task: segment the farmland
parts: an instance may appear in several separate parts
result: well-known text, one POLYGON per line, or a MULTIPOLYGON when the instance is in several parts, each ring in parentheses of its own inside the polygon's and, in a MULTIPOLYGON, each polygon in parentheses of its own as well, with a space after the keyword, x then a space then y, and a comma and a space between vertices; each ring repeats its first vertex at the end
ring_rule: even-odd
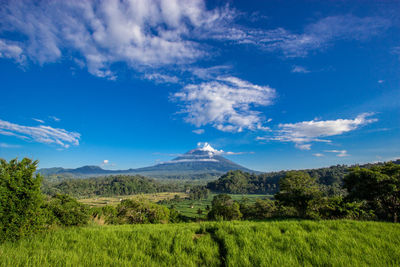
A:
POLYGON ((251 222, 243 221, 176 224, 104 226, 94 226, 67 228, 55 230, 23 239, 17 242, 7 242, 0 245, 0 266, 103 266, 107 265, 116 266, 235 266, 292 266, 296 265, 309 266, 398 266, 400 262, 400 225, 391 223, 350 221, 345 220, 327 221, 285 220, 283 221, 251 222))
MULTIPOLYGON (((149 200, 153 202, 159 202, 169 208, 172 206, 177 210, 183 215, 190 218, 198 218, 205 219, 208 211, 206 209, 207 205, 211 207, 211 202, 213 198, 216 194, 210 194, 207 199, 197 200, 192 200, 188 199, 188 194, 179 192, 174 193, 172 192, 164 192, 160 193, 155 193, 132 195, 125 196, 107 197, 96 197, 92 198, 80 199, 79 201, 92 207, 99 207, 107 205, 112 205, 114 206, 120 203, 121 200, 126 199, 144 199, 149 200), (177 195, 178 195, 180 199, 176 201, 172 199, 177 195), (198 213, 199 208, 203 212, 199 215, 198 213)), ((239 201, 245 198, 247 198, 250 203, 254 203, 257 198, 261 199, 270 197, 272 197, 268 195, 246 194, 229 194, 233 199, 239 201)))

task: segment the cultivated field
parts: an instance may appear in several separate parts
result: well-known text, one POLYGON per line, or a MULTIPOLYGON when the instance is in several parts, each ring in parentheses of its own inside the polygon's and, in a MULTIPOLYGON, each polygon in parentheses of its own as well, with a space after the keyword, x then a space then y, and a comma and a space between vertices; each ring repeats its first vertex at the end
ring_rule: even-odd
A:
POLYGON ((163 200, 168 200, 174 198, 175 195, 179 195, 182 199, 188 196, 187 194, 179 192, 162 192, 160 193, 153 193, 143 194, 129 195, 109 197, 95 197, 91 198, 81 199, 79 201, 92 207, 99 207, 107 205, 114 205, 114 206, 119 204, 121 200, 126 199, 130 199, 141 198, 155 202, 157 202, 163 200))
MULTIPOLYGON (((178 192, 164 192, 162 193, 155 193, 132 195, 125 196, 107 197, 97 197, 84 199, 80 199, 79 201, 92 207, 99 207, 107 205, 115 205, 119 204, 122 199, 128 199, 141 198, 155 202, 158 202, 164 200, 172 200, 177 194, 181 199, 178 201, 174 201, 162 204, 170 208, 172 204, 182 215, 192 218, 198 218, 205 219, 208 211, 206 209, 207 205, 211 208, 211 202, 213 198, 216 194, 210 194, 207 199, 197 200, 191 200, 187 199, 188 195, 184 193, 178 192), (200 208, 202 210, 202 214, 197 213, 200 208)), ((261 199, 270 197, 272 196, 267 195, 245 194, 230 194, 231 198, 235 200, 241 200, 246 197, 250 203, 254 203, 257 198, 261 199)))
POLYGON ((341 220, 335 221, 308 221, 286 220, 284 221, 256 222, 211 222, 182 224, 148 225, 96 226, 55 230, 13 243, 0 244, 0 266, 6 266, 296 266, 400 266, 400 225, 390 223, 350 221, 341 220))

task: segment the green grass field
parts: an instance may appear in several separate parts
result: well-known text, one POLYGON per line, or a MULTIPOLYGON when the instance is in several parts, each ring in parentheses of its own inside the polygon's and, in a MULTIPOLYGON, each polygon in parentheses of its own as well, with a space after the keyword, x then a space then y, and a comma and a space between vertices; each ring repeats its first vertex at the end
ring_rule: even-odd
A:
POLYGON ((61 229, 31 237, 15 243, 5 243, 0 245, 0 266, 299 266, 400 266, 400 224, 376 222, 340 221, 308 221, 286 220, 284 221, 256 222, 214 222, 156 225, 91 226, 80 228, 61 229))

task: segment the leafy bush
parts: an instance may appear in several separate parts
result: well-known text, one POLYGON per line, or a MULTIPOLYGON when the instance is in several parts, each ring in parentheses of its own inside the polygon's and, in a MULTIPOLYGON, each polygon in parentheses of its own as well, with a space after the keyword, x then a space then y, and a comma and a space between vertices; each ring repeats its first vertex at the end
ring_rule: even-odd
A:
POLYGON ((379 218, 385 220, 391 220, 396 223, 400 214, 400 166, 393 163, 387 163, 382 166, 376 166, 370 169, 360 168, 354 168, 350 174, 345 177, 344 182, 344 186, 348 191, 347 199, 350 201, 366 201, 370 208, 373 209, 379 218))
POLYGON ((151 202, 143 199, 139 200, 128 199, 122 201, 116 208, 116 217, 114 223, 121 224, 133 224, 156 223, 167 223, 169 220, 170 212, 168 208, 151 202))
POLYGON ((207 214, 209 219, 218 220, 232 220, 239 219, 243 216, 242 215, 240 211, 240 207, 238 203, 232 199, 229 195, 225 194, 219 194, 213 198, 211 211, 207 214))
POLYGON ((322 197, 322 193, 315 179, 310 177, 311 176, 307 173, 299 171, 295 171, 291 172, 288 172, 286 176, 279 181, 280 187, 280 191, 275 195, 275 199, 277 199, 283 205, 295 208, 297 211, 299 216, 303 218, 308 217, 308 212, 312 207, 313 201, 317 201, 322 197))
POLYGON ((44 207, 49 211, 49 216, 48 220, 50 224, 54 224, 64 226, 79 226, 86 225, 88 222, 90 217, 89 208, 85 205, 79 202, 75 199, 67 195, 63 194, 58 194, 46 203, 44 207))
POLYGON ((8 163, 4 160, 0 158, 0 241, 5 240, 15 240, 38 231, 43 228, 44 217, 41 207, 43 201, 40 187, 42 179, 40 175, 35 175, 36 167, 38 162, 25 158, 20 162, 15 158, 8 163))

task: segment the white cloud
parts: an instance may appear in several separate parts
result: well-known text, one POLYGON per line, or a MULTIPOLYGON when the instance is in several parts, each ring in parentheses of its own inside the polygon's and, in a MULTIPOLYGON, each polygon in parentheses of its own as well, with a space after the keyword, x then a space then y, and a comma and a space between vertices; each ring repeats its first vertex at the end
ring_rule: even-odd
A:
POLYGON ((51 144, 55 144, 67 148, 71 145, 75 146, 79 145, 80 134, 75 132, 69 132, 63 129, 55 128, 48 126, 42 125, 34 127, 30 126, 25 126, 12 123, 6 121, 0 120, 0 135, 4 135, 15 136, 22 139, 27 140, 32 140, 40 143, 51 144))
POLYGON ((128 66, 138 69, 142 67, 157 67, 170 64, 180 64, 190 62, 208 54, 207 50, 196 40, 197 32, 203 32, 216 25, 217 21, 233 20, 233 11, 226 7, 208 10, 204 1, 178 0, 88 1, 72 1, 35 2, 29 1, 7 1, 0 11, 0 30, 14 32, 24 36, 26 41, 10 43, 6 40, 0 42, 0 49, 2 57, 10 57, 17 58, 24 56, 35 62, 42 64, 57 61, 64 56, 69 57, 73 56, 78 61, 85 64, 89 72, 95 76, 115 79, 116 75, 112 70, 112 64, 124 61, 128 66))
POLYGON ((347 150, 325 150, 324 152, 332 153, 336 153, 338 157, 345 157, 350 155, 348 153, 347 155, 347 150))
POLYGON ((50 116, 48 117, 57 122, 58 122, 61 120, 57 117, 53 116, 50 116))
POLYGON ((384 80, 378 80, 379 85, 380 84, 384 83, 384 80))
POLYGON ((304 67, 302 66, 293 66, 292 71, 290 72, 297 73, 309 73, 310 71, 304 67))
POLYGON ((103 164, 106 165, 109 163, 109 160, 103 160, 103 164))
POLYGON ((213 81, 187 85, 179 92, 174 94, 174 98, 183 102, 183 108, 181 112, 187 114, 185 120, 190 123, 198 127, 209 124, 219 130, 229 132, 240 132, 244 129, 257 130, 268 130, 268 127, 263 126, 264 119, 259 112, 252 109, 255 106, 267 106, 272 104, 272 101, 276 94, 274 89, 267 86, 256 85, 232 76, 218 77, 213 81))
POLYGON ((4 143, 0 143, 0 148, 19 148, 22 146, 18 145, 4 143))
POLYGON ((318 50, 322 50, 338 40, 356 40, 363 41, 384 31, 390 26, 390 21, 380 17, 366 17, 362 18, 351 15, 346 15, 342 16, 332 16, 321 19, 314 23, 307 25, 304 29, 302 33, 293 33, 283 28, 279 28, 266 30, 252 29, 237 25, 233 25, 231 28, 216 27, 214 31, 213 37, 222 40, 230 40, 240 44, 251 44, 268 51, 280 51, 287 57, 302 57, 307 56, 310 51, 318 50))
POLYGON ((42 124, 46 123, 44 121, 40 119, 33 118, 31 119, 42 124))
POLYGON ((321 153, 314 153, 313 155, 316 157, 322 157, 325 155, 321 153))
POLYGON ((23 55, 23 51, 21 47, 17 44, 15 42, 11 42, 3 39, 0 39, 0 58, 9 58, 13 59, 21 64, 25 62, 25 56, 23 55))
POLYGON ((151 74, 145 74, 145 76, 144 77, 149 80, 155 81, 157 83, 177 83, 179 82, 179 78, 175 76, 173 76, 157 73, 153 73, 151 74))
POLYGON ((274 137, 257 137, 257 140, 272 140, 284 142, 294 142, 297 148, 309 150, 311 147, 311 142, 331 142, 330 140, 322 139, 321 138, 338 135, 355 130, 364 125, 371 123, 376 122, 376 118, 367 118, 373 115, 373 113, 364 113, 359 115, 354 119, 343 119, 320 121, 314 120, 295 123, 279 124, 278 126, 280 129, 276 131, 274 137))
POLYGON ((311 144, 303 144, 297 143, 296 142, 295 147, 301 150, 310 150, 311 148, 311 144))
POLYGON ((193 130, 192 132, 199 135, 204 133, 206 131, 203 129, 195 129, 197 130, 193 130))

